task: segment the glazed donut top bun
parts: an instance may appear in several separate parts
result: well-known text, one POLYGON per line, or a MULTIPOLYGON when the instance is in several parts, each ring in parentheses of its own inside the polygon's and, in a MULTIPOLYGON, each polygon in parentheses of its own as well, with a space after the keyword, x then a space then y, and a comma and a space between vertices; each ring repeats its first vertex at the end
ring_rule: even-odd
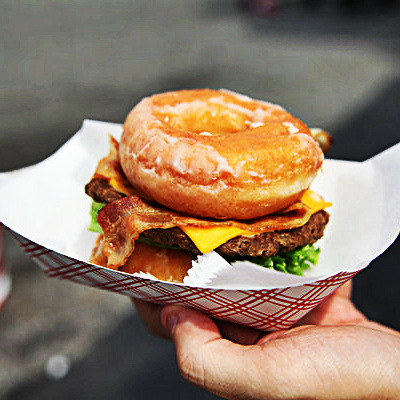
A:
POLYGON ((323 153, 307 126, 278 105, 256 100, 230 91, 202 89, 177 91, 154 95, 144 99, 129 113, 125 122, 119 153, 122 168, 131 184, 145 193, 148 197, 165 206, 181 212, 196 216, 223 219, 247 219, 259 217, 284 209, 298 200, 311 184, 323 162, 323 153))

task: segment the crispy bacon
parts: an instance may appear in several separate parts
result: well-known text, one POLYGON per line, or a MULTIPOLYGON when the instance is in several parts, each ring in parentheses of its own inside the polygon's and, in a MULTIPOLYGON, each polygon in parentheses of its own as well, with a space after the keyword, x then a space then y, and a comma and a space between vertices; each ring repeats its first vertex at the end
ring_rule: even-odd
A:
POLYGON ((151 229, 161 228, 166 229, 175 227, 190 226, 202 227, 229 226, 237 227, 251 232, 258 233, 293 228, 303 225, 309 220, 311 213, 310 209, 301 202, 297 202, 280 214, 270 215, 248 221, 237 221, 231 220, 225 221, 209 219, 202 219, 185 215, 144 200, 138 196, 128 196, 115 201, 105 206, 99 213, 97 219, 104 232, 104 238, 101 251, 108 260, 108 267, 115 268, 123 265, 134 249, 134 243, 142 232, 151 229))

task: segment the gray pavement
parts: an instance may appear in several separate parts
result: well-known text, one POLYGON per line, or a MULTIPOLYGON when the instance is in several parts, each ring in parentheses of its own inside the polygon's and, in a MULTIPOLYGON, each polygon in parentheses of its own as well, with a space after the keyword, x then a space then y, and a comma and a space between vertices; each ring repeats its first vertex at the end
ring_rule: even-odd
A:
MULTIPOLYGON (((84 118, 121 122, 129 109, 142 97, 150 93, 173 89, 199 87, 227 88, 282 104, 310 125, 323 127, 333 134, 336 143, 330 156, 337 158, 362 160, 399 141, 400 56, 399 6, 389 10, 373 9, 349 14, 333 4, 318 8, 305 8, 300 3, 289 2, 269 18, 260 18, 239 7, 236 1, 189 0, 162 2, 115 0, 88 1, 2 0, 0 7, 0 171, 27 166, 48 156, 76 131, 84 118)), ((6 265, 12 275, 13 287, 10 299, 0 314, 0 399, 68 399, 115 398, 119 399, 188 398, 216 398, 185 383, 179 375, 171 346, 168 342, 150 336, 140 323, 127 298, 63 281, 47 279, 14 242, 8 239, 6 265), (55 380, 45 373, 51 356, 63 354, 70 363, 69 372, 64 379, 55 380)), ((399 291, 393 283, 400 278, 398 267, 399 241, 355 280, 354 300, 368 316, 400 330, 399 291)))

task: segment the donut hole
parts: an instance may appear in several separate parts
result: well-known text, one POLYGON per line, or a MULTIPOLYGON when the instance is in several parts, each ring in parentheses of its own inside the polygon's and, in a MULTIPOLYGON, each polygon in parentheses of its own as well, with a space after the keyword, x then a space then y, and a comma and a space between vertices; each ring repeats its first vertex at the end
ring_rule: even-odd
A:
POLYGON ((153 114, 170 133, 180 134, 184 135, 188 133, 206 136, 220 136, 238 133, 264 125, 265 121, 272 122, 282 122, 282 116, 294 118, 279 106, 271 103, 256 101, 248 97, 227 91, 216 91, 205 89, 206 90, 170 92, 162 95, 152 97, 153 114))
POLYGON ((185 105, 180 105, 176 110, 172 110, 168 113, 164 112, 157 113, 156 116, 161 122, 173 129, 182 131, 211 136, 218 136, 228 134, 233 134, 245 130, 249 125, 249 116, 218 104, 199 107, 198 101, 194 101, 185 105))

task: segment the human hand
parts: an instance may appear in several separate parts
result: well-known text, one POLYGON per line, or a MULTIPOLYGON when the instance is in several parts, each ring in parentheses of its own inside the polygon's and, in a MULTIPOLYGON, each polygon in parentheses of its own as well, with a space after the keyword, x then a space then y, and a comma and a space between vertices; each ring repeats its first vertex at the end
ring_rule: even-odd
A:
POLYGON ((184 378, 190 382, 221 396, 234 399, 301 399, 305 398, 322 399, 400 399, 400 333, 366 319, 354 306, 350 300, 350 283, 341 287, 305 317, 292 329, 268 334, 248 328, 220 321, 216 322, 199 312, 186 308, 174 306, 162 307, 140 301, 134 301, 139 313, 152 332, 165 337, 170 336, 176 347, 178 364, 184 378))

